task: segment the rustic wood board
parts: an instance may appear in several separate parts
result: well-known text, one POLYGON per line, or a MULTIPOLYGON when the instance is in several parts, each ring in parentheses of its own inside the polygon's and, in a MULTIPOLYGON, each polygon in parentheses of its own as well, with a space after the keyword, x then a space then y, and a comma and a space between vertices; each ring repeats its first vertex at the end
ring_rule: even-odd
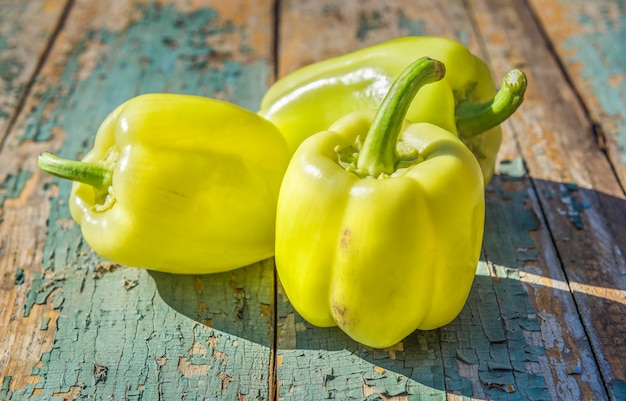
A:
POLYGON ((626 395, 626 368, 623 357, 626 353, 626 290, 624 249, 626 245, 626 198, 612 167, 596 141, 592 124, 576 95, 575 90, 563 75, 558 60, 550 51, 540 28, 530 10, 518 2, 486 1, 470 1, 475 11, 477 25, 488 28, 482 29, 491 62, 498 73, 520 64, 529 74, 529 89, 523 109, 509 122, 522 157, 527 168, 539 207, 545 217, 552 242, 568 283, 567 289, 572 293, 599 368, 599 372, 611 399, 624 399, 626 395))
POLYGON ((56 1, 52 2, 43 0, 23 1, 1 0, 0 6, 0 142, 4 139, 17 114, 32 81, 40 66, 39 62, 48 50, 50 44, 59 28, 59 23, 63 17, 68 1, 56 1))
MULTIPOLYGON (((72 222, 66 207, 70 184, 42 175, 33 164, 38 153, 45 149, 55 151, 62 157, 77 158, 91 146, 98 125, 114 107, 137 94, 151 92, 191 93, 228 100, 255 109, 272 76, 272 8, 269 2, 234 1, 206 7, 190 2, 130 1, 99 2, 76 0, 63 22, 63 27, 43 64, 22 111, 1 152, 2 166, 15 173, 4 180, 1 233, 3 293, 1 353, 1 399, 74 399, 82 396, 100 399, 250 399, 267 400, 271 391, 271 349, 273 342, 273 264, 265 262, 232 272, 211 276, 152 275, 145 271, 113 265, 97 257, 82 240, 79 227, 72 222)), ((40 54, 31 54, 37 64, 40 54)))
POLYGON ((601 0, 597 7, 577 0, 530 1, 458 0, 443 3, 363 0, 201 2, 193 0, 146 0, 95 2, 89 0, 0 2, 0 102, 4 105, 0 121, 0 287, 3 299, 0 316, 0 400, 141 399, 306 400, 336 399, 401 400, 530 400, 569 399, 622 400, 626 398, 625 344, 626 322, 626 201, 622 169, 624 60, 610 51, 623 33, 624 10, 617 1, 601 0), (505 136, 497 175, 487 189, 486 235, 477 275, 465 309, 455 321, 439 330, 416 332, 387 350, 372 350, 352 341, 339 330, 314 328, 294 311, 276 280, 271 259, 223 275, 185 276, 149 272, 104 262, 88 248, 66 210, 70 184, 45 176, 34 166, 37 154, 47 149, 69 158, 80 157, 90 146, 99 123, 115 106, 137 94, 152 92, 190 93, 229 100, 254 111, 270 81, 306 64, 403 35, 440 35, 456 38, 487 60, 497 78, 513 67, 523 67, 530 80, 525 106, 503 126, 505 136))
POLYGON ((546 1, 530 0, 532 7, 556 51, 571 81, 577 90, 587 112, 592 117, 601 147, 606 150, 623 187, 626 191, 626 44, 626 8, 623 1, 615 0, 586 1, 578 0, 557 1, 557 0, 546 1))

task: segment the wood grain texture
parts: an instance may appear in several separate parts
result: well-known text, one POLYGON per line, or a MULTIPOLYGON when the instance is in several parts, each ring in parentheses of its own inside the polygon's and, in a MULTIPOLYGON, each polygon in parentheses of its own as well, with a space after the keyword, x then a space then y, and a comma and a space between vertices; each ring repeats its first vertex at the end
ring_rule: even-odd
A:
POLYGON ((33 163, 42 149, 56 151, 61 157, 78 158, 91 146, 98 125, 116 106, 134 95, 150 92, 188 93, 225 99, 255 110, 271 78, 272 6, 269 2, 242 1, 208 7, 200 2, 134 1, 95 2, 76 0, 34 84, 23 110, 0 153, 4 174, 1 233, 3 291, 0 399, 72 399, 84 396, 99 399, 235 399, 264 400, 269 398, 271 373, 273 264, 261 263, 237 271, 214 276, 149 275, 146 271, 110 264, 93 253, 83 241, 78 226, 73 223, 66 208, 70 184, 40 174, 33 163))
POLYGON ((387 1, 383 3, 374 0, 354 1, 335 1, 331 0, 313 1, 284 0, 280 2, 280 9, 278 47, 278 76, 280 77, 304 65, 375 44, 395 37, 411 35, 423 35, 446 36, 455 38, 476 51, 478 44, 468 28, 465 10, 460 2, 455 1, 444 4, 433 4, 421 1, 408 3, 399 0, 387 1))
POLYGON ((626 44, 623 39, 626 35, 626 5, 621 0, 606 0, 590 2, 577 0, 562 0, 540 1, 530 0, 530 4, 549 38, 591 117, 597 126, 598 141, 607 152, 624 190, 626 190, 626 95, 626 44))
POLYGON ((611 399, 623 399, 626 395, 624 386, 626 374, 622 356, 626 353, 624 338, 626 330, 626 287, 623 250, 626 244, 626 199, 612 168, 596 142, 591 125, 574 91, 562 74, 557 61, 550 53, 539 28, 529 9, 514 1, 472 1, 478 26, 492 28, 482 30, 494 69, 500 73, 521 63, 529 76, 529 89, 523 109, 510 120, 510 125, 532 181, 538 203, 545 217, 552 241, 575 301, 611 399))
POLYGON ((52 1, 38 0, 19 2, 8 0, 1 0, 0 5, 0 142, 4 139, 11 124, 19 111, 19 107, 38 68, 41 60, 48 48, 60 23, 68 1, 52 1))

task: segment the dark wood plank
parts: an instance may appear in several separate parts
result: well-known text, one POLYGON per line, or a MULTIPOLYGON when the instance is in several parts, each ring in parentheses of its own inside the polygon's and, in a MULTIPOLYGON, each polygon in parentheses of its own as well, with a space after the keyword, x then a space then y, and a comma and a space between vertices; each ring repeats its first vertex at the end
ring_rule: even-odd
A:
POLYGON ((626 191, 626 96, 626 57, 626 45, 624 41, 626 34, 626 9, 623 2, 614 0, 606 0, 590 2, 577 0, 559 1, 540 1, 532 0, 530 3, 545 32, 559 56, 561 62, 584 104, 594 123, 600 146, 606 151, 625 191, 626 191))
POLYGON ((226 399, 268 400, 270 396, 273 320, 272 312, 273 266, 270 260, 236 271, 210 276, 182 276, 158 274, 106 262, 93 253, 83 241, 78 226, 71 220, 67 207, 70 184, 41 174, 35 166, 36 157, 44 148, 69 158, 80 157, 90 146, 100 122, 119 104, 140 93, 155 92, 189 93, 226 99, 254 110, 271 78, 272 30, 273 7, 271 2, 246 1, 214 2, 210 5, 184 1, 168 2, 76 0, 0 155, 2 167, 14 181, 7 181, 0 228, 2 291, 3 297, 2 318, 0 398, 16 400, 88 397, 98 399, 226 399))
MULTIPOLYGON (((623 356, 626 352, 626 297, 625 262, 623 251, 626 247, 626 198, 607 158, 596 142, 592 126, 574 90, 562 74, 559 61, 550 51, 532 13, 523 4, 513 1, 477 1, 470 2, 493 66, 497 74, 520 63, 529 75, 529 89, 525 104, 520 112, 510 121, 515 140, 527 167, 538 204, 545 217, 545 223, 568 285, 565 289, 572 293, 606 386, 611 399, 623 399, 626 395, 626 366, 623 362, 623 356)), ((546 271, 544 276, 554 278, 546 271)))
MULTIPOLYGON (((0 375, 4 377, 4 371, 10 370, 16 374, 14 385, 23 386, 30 381, 30 369, 39 359, 32 356, 34 349, 50 347, 52 341, 44 331, 23 329, 15 331, 8 330, 20 314, 27 291, 22 283, 25 279, 23 266, 35 265, 40 263, 44 237, 42 230, 30 230, 28 226, 43 226, 48 208, 31 199, 44 194, 32 178, 33 171, 19 168, 30 156, 28 152, 14 150, 9 155, 3 154, 0 159, 0 261, 2 304, 0 315, 0 332, 5 333, 0 340, 0 375), (20 197, 20 192, 26 196, 20 197)), ((7 0, 0 3, 0 149, 12 146, 6 139, 10 126, 14 121, 36 71, 62 18, 67 1, 50 2, 42 1, 16 2, 7 0)), ((49 327, 54 327, 56 311, 42 309, 25 320, 25 326, 38 327, 43 318, 49 322, 49 327)))

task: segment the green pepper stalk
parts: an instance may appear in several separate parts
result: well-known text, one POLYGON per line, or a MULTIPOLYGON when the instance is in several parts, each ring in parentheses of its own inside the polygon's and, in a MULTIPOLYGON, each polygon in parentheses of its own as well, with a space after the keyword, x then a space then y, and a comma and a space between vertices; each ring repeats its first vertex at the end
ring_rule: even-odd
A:
POLYGON ((288 167, 279 193, 276 226, 276 268, 283 287, 294 308, 310 323, 322 327, 337 326, 356 341, 376 349, 392 346, 416 329, 429 330, 447 324, 457 316, 467 299, 480 253, 484 224, 484 181, 476 158, 455 134, 431 123, 409 121, 404 118, 407 108, 417 93, 441 81, 445 69, 439 61, 423 58, 410 65, 393 84, 378 110, 357 111, 340 118, 325 131, 312 135, 299 146, 288 167))
POLYGON ((281 180, 289 160, 287 145, 275 126, 256 114, 226 102, 195 96, 168 94, 149 94, 136 97, 117 107, 103 122, 98 130, 93 147, 81 161, 65 160, 45 152, 38 160, 39 167, 50 174, 73 181, 69 202, 70 214, 80 226, 84 238, 94 251, 108 260, 130 266, 183 274, 203 274, 235 269, 272 256, 274 252, 275 209, 281 180))
POLYGON ((459 134, 462 139, 466 139, 471 138, 499 125, 511 116, 523 102, 527 82, 525 74, 520 69, 515 69, 508 72, 503 79, 501 87, 493 98, 483 103, 461 102, 457 107, 455 111, 456 124, 459 134))
POLYGON ((396 170, 397 154, 396 149, 397 139, 409 107, 420 88, 426 84, 438 81, 445 76, 445 66, 441 62, 427 58, 422 58, 411 65, 399 76, 387 95, 383 100, 375 116, 367 135, 357 162, 358 170, 367 172, 370 176, 377 177, 381 174, 391 175, 396 170))
POLYGON ((102 195, 107 193, 112 182, 113 168, 115 164, 110 162, 111 157, 99 162, 88 162, 64 159, 56 156, 49 152, 43 152, 38 158, 38 167, 44 171, 54 176, 64 179, 85 184, 92 187, 95 191, 102 195))

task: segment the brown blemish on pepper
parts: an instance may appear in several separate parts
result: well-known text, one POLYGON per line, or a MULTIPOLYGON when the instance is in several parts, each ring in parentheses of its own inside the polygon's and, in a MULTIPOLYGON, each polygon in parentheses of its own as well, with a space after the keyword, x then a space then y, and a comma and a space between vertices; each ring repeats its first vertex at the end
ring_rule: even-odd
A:
POLYGON ((335 319, 338 326, 345 326, 349 323, 346 317, 347 311, 345 306, 341 306, 333 303, 332 308, 334 313, 333 314, 335 319))
POLYGON ((347 228, 345 228, 342 233, 340 241, 340 245, 341 249, 349 249, 351 243, 351 239, 352 233, 351 235, 351 230, 347 228))

